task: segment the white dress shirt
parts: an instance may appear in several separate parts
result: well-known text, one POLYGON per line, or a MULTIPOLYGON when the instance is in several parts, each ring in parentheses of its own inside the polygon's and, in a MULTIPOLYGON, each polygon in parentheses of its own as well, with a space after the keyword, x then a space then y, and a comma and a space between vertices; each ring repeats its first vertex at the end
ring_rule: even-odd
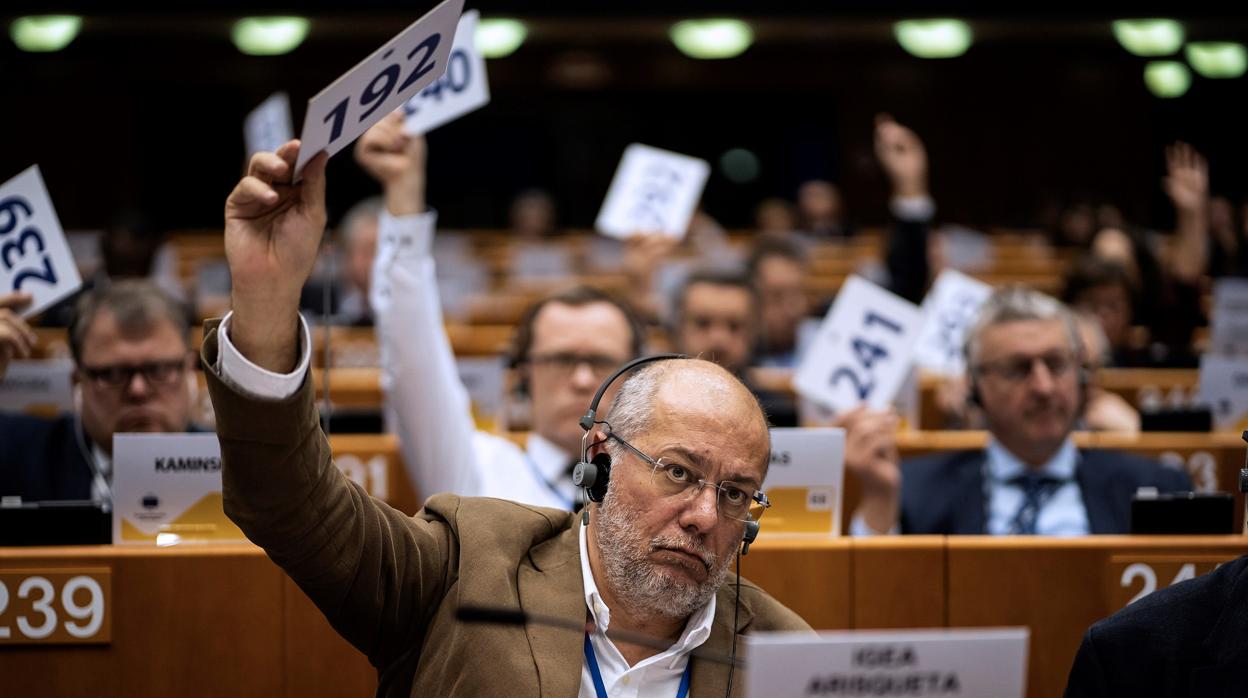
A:
MULTIPOLYGON (((614 698, 636 698, 640 696, 675 697, 689 661, 689 653, 706 642, 710 638, 716 603, 714 595, 706 606, 691 615, 679 640, 665 651, 647 658, 630 667, 617 647, 605 634, 610 624, 610 610, 600 595, 589 563, 586 526, 578 526, 585 602, 594 624, 595 629, 590 638, 603 683, 608 695, 614 698)), ((597 694, 589 667, 587 658, 582 664, 579 698, 596 698, 597 694)))

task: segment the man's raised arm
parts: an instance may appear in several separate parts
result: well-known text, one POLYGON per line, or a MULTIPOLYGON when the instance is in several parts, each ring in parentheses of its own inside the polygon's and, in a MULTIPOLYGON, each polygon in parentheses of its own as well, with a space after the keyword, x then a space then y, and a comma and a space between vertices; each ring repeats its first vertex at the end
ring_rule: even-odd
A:
POLYGON ((427 518, 411 519, 371 498, 333 465, 329 445, 319 426, 307 364, 309 348, 298 310, 299 290, 312 271, 326 219, 324 203, 326 155, 319 155, 306 166, 302 183, 290 183, 299 145, 293 140, 272 153, 255 154, 244 177, 229 196, 225 209, 225 246, 232 279, 233 310, 219 328, 206 334, 202 351, 221 444, 224 506, 227 515, 309 595, 338 631, 379 666, 387 666, 422 634, 425 612, 442 597, 451 542, 447 525, 427 518))
POLYGON ((394 113, 367 131, 356 144, 356 161, 383 186, 386 209, 379 220, 379 241, 370 294, 380 347, 383 382, 389 405, 395 410, 404 466, 423 497, 444 491, 461 495, 481 495, 486 479, 474 447, 475 426, 468 393, 460 381, 453 351, 443 326, 434 260, 431 252, 436 216, 425 205, 426 153, 424 137, 404 134, 402 112, 394 113))

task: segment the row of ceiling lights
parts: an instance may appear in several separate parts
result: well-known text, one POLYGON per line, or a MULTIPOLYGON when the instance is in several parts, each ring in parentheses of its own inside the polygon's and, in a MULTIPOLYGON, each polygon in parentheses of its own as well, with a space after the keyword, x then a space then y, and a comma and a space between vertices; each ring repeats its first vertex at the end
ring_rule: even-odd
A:
MULTIPOLYGON (((1248 52, 1243 44, 1228 42, 1185 42, 1185 33, 1180 22, 1168 19, 1114 20, 1112 33, 1121 45, 1134 55, 1152 58, 1173 55, 1183 48, 1187 63, 1176 60, 1149 61, 1144 70, 1145 85, 1159 97, 1179 97, 1189 89, 1192 79, 1188 64, 1202 77, 1218 79, 1241 77, 1248 68, 1248 52)), ((668 32, 673 43, 684 55, 700 59, 729 59, 743 53, 754 41, 753 31, 747 22, 737 19, 693 19, 674 23, 668 32)), ((964 54, 972 43, 972 30, 966 22, 955 19, 900 20, 894 24, 894 36, 903 49, 919 58, 952 58, 964 54)), ((231 31, 234 44, 244 54, 265 56, 285 54, 300 45, 309 33, 310 21, 302 17, 249 17, 238 20, 231 31)), ((12 21, 9 34, 21 50, 40 52, 58 51, 73 41, 81 29, 82 17, 68 15, 24 16, 12 21)), ((487 58, 502 58, 514 52, 524 41, 528 32, 524 23, 514 19, 492 18, 480 20, 476 37, 478 48, 487 58)))

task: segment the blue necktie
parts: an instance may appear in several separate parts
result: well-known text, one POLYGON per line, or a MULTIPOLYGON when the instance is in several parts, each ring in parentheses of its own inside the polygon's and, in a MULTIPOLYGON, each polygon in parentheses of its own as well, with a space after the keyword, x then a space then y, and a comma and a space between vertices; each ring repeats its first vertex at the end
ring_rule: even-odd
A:
POLYGON ((1035 535, 1037 522, 1040 509, 1061 485, 1062 481, 1050 475, 1036 472, 1026 472, 1009 481, 1022 490, 1023 500, 1018 510, 1012 519, 1009 532, 1013 535, 1035 535))

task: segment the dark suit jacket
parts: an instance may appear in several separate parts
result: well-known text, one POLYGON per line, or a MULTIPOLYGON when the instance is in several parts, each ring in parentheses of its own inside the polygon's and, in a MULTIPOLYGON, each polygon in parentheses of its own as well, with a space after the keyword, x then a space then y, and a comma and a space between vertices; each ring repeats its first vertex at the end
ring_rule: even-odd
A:
POLYGON ((20 414, 0 413, 0 496, 20 495, 24 501, 70 500, 86 500, 91 498, 92 471, 83 452, 84 444, 89 455, 91 446, 84 433, 80 442, 74 430, 82 428, 73 415, 65 414, 52 420, 20 414))
POLYGON ((1070 674, 1065 695, 1069 698, 1125 696, 1136 698, 1211 698, 1248 696, 1248 557, 1241 557, 1206 575, 1155 592, 1091 627, 1086 633, 1070 674))
MULTIPOLYGON (((985 534, 987 519, 983 473, 986 455, 983 449, 940 454, 902 461, 901 532, 911 534, 985 534)), ((1155 487, 1161 492, 1186 491, 1193 487, 1185 473, 1135 455, 1103 450, 1081 450, 1075 478, 1080 487, 1087 513, 1091 534, 1120 534, 1129 532, 1130 502, 1138 487, 1155 487)))
MULTIPOLYGON (((326 615, 331 624, 380 670, 380 696, 576 696, 580 686, 584 635, 541 625, 516 626, 461 623, 454 616, 459 605, 486 605, 555 616, 580 623, 586 618, 576 514, 494 499, 434 495, 414 518, 371 498, 334 466, 327 441, 320 429, 310 379, 295 396, 279 401, 255 400, 231 388, 214 372, 218 336, 211 325, 203 344, 203 356, 221 444, 225 511, 252 541, 264 548, 326 615)), ((727 584, 719 593, 708 649, 728 654, 735 635, 753 631, 810 629, 806 622, 755 586, 743 581, 739 616, 734 627, 734 590, 727 584)), ((723 696, 729 668, 694 658, 690 691, 693 696, 723 696)), ((739 692, 745 679, 738 671, 733 687, 739 692)))

